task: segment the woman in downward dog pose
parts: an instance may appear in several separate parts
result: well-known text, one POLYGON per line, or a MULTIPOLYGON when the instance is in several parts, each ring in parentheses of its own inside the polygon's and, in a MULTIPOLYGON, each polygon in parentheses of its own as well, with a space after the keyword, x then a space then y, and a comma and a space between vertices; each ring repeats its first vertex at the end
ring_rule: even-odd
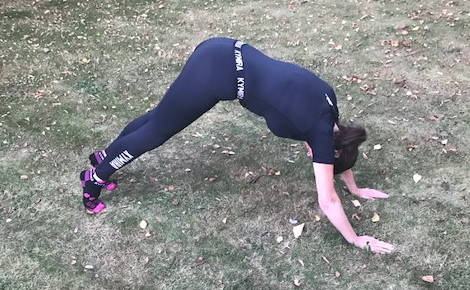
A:
POLYGON ((265 118, 268 127, 276 136, 305 141, 313 160, 313 165, 320 208, 335 227, 349 243, 361 248, 368 248, 375 253, 390 253, 395 249, 392 245, 368 236, 358 236, 349 222, 334 187, 334 174, 341 174, 342 179, 353 194, 365 198, 388 198, 386 194, 373 189, 357 188, 351 169, 357 159, 358 147, 366 138, 365 129, 338 125, 338 108, 335 94, 332 88, 310 71, 297 65, 272 59, 253 47, 240 41, 226 38, 212 38, 199 44, 187 61, 180 74, 170 87, 158 105, 151 111, 139 117, 128 124, 117 138, 105 150, 92 153, 89 157, 93 168, 81 172, 80 177, 83 190, 83 202, 87 213, 98 213, 104 209, 105 205, 99 198, 102 188, 112 189, 116 185, 108 181, 113 173, 144 153, 156 148, 190 124, 220 101, 238 99, 241 105, 250 111, 265 118))

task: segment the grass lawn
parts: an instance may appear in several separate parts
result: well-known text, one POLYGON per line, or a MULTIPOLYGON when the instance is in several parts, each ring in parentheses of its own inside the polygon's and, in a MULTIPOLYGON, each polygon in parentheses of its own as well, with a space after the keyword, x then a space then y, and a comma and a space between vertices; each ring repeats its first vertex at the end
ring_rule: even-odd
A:
POLYGON ((303 289, 470 289, 470 171, 470 2, 466 0, 451 1, 357 0, 262 1, 42 0, 12 0, 0 2, 0 289, 294 289, 293 280, 299 280, 303 289), (88 153, 105 147, 129 121, 156 105, 198 42, 213 36, 236 37, 279 59, 295 62, 313 71, 335 87, 343 121, 354 121, 368 128, 369 140, 363 144, 355 172, 359 186, 381 189, 392 196, 387 200, 361 201, 362 207, 355 208, 338 179, 337 191, 356 231, 394 244, 398 248, 394 255, 378 256, 347 244, 318 208, 311 163, 301 143, 275 137, 268 130, 264 121, 241 107, 237 102, 223 102, 158 149, 146 154, 115 175, 121 183, 117 191, 101 195, 108 206, 106 213, 92 217, 83 212, 77 174, 87 166, 88 153), (306 224, 302 237, 294 239, 290 218, 306 224), (434 283, 423 282, 422 276, 433 275, 434 283), (148 222, 146 230, 138 227, 142 219, 148 222), (371 222, 375 212, 380 216, 379 222, 371 222))

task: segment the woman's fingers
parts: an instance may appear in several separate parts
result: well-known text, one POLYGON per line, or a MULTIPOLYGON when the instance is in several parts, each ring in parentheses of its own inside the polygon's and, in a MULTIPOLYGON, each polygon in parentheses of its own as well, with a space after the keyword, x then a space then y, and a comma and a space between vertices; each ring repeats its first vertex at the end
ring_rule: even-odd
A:
POLYGON ((389 196, 388 194, 381 192, 377 190, 366 188, 362 188, 361 190, 360 188, 360 192, 359 196, 366 199, 384 198, 388 198, 389 196))
POLYGON ((374 190, 374 194, 373 192, 375 198, 388 198, 389 196, 388 194, 381 192, 377 190, 374 190))
POLYGON ((388 243, 383 242, 376 240, 371 242, 371 250, 374 252, 384 254, 392 253, 395 249, 394 246, 388 243))

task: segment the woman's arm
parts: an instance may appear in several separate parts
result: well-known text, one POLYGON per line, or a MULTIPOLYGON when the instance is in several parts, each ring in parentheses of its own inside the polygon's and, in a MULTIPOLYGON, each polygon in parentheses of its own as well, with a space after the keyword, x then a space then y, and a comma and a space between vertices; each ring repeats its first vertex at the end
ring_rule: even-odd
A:
POLYGON ((350 223, 345 213, 340 200, 335 190, 333 182, 333 165, 313 162, 313 164, 318 195, 319 206, 334 226, 343 236, 348 242, 353 244, 358 247, 365 248, 369 247, 371 251, 378 253, 391 253, 394 249, 393 245, 383 242, 368 236, 357 236, 350 223))
POLYGON ((349 243, 352 243, 358 238, 350 223, 345 213, 340 200, 335 190, 333 182, 333 165, 329 164, 315 163, 314 161, 313 165, 318 196, 319 205, 322 211, 323 211, 330 221, 349 243))
POLYGON ((387 194, 374 189, 364 188, 359 188, 356 184, 353 173, 351 169, 349 169, 341 173, 341 178, 350 192, 355 195, 359 197, 367 199, 383 198, 387 198, 390 196, 387 194))

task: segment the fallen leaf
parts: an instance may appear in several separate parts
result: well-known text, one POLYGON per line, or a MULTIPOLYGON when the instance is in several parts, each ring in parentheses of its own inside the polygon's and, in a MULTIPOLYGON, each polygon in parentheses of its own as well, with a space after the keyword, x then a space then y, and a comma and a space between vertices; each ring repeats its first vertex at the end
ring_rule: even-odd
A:
POLYGON ((412 144, 408 144, 405 146, 408 151, 411 151, 419 147, 417 146, 419 145, 412 144))
POLYGON ((357 220, 358 221, 362 220, 361 219, 359 215, 355 213, 353 214, 352 214, 351 218, 352 216, 352 218, 357 220))
POLYGON ((330 261, 324 256, 320 257, 328 264, 330 264, 330 261))
POLYGON ((434 279, 432 275, 425 275, 427 276, 422 276, 421 279, 426 282, 431 283, 435 282, 434 281, 434 279))
POLYGON ((295 278, 293 281, 293 283, 296 287, 300 287, 302 283, 299 279, 295 278))
POLYGON ((365 160, 368 160, 368 158, 367 154, 363 152, 362 155, 365 160))
POLYGON ((71 266, 72 265, 76 264, 77 261, 76 260, 72 260, 71 262, 71 266))
POLYGON ((211 182, 215 182, 217 178, 215 177, 210 177, 209 179, 208 177, 208 182, 213 183, 211 182))
POLYGON ((361 206, 360 202, 357 200, 353 200, 351 201, 356 208, 357 208, 361 206))
POLYGON ((341 273, 337 271, 336 270, 335 275, 337 278, 340 277, 341 274, 339 274, 341 273))
POLYGON ((222 221, 222 223, 226 224, 227 222, 227 218, 224 218, 222 221))
POLYGON ((443 145, 447 145, 448 141, 448 139, 445 139, 441 141, 442 146, 443 145))
POLYGON ((174 185, 170 185, 164 189, 167 191, 172 192, 175 190, 175 186, 174 185))
POLYGON ((191 172, 191 169, 190 168, 186 168, 185 171, 186 172, 191 172))
POLYGON ((315 215, 315 221, 317 221, 317 222, 321 220, 319 219, 321 219, 319 215, 315 215))
POLYGON ((94 269, 94 266, 92 265, 85 265, 84 268, 88 270, 90 270, 94 269))
POLYGON ((81 59, 82 63, 87 64, 91 62, 91 59, 90 59, 86 57, 84 57, 83 59, 82 57, 82 61, 81 59))
POLYGON ((415 183, 418 183, 422 178, 422 176, 416 173, 413 175, 413 179, 415 183))
POLYGON ((304 264, 303 260, 299 259, 298 258, 299 265, 300 263, 303 267, 304 265, 304 264))
POLYGON ((21 180, 25 180, 28 179, 28 175, 21 175, 20 178, 21 180))
POLYGON ((146 237, 150 237, 151 235, 152 234, 148 231, 147 230, 144 236, 146 237))
POLYGON ((294 238, 299 238, 301 235, 303 231, 304 227, 305 224, 303 223, 301 224, 293 227, 294 238))
POLYGON ((373 149, 375 150, 379 150, 383 148, 382 147, 381 144, 378 144, 374 145, 373 149))
POLYGON ((36 99, 40 99, 43 98, 43 95, 41 91, 37 90, 34 95, 34 96, 36 99))
POLYGON ((289 223, 293 225, 298 223, 298 220, 290 218, 289 221, 289 223))
POLYGON ((278 236, 276 239, 277 244, 278 243, 281 243, 283 241, 283 237, 282 236, 278 236))
POLYGON ((6 221, 6 223, 9 223, 13 220, 11 218, 7 218, 6 221))
POLYGON ((175 201, 172 201, 172 205, 175 206, 177 206, 181 203, 177 200, 173 200, 175 201))
POLYGON ((148 225, 147 221, 143 220, 139 223, 139 227, 143 229, 146 229, 148 225))
POLYGON ((374 212, 373 216, 371 220, 373 220, 371 221, 375 223, 378 222, 380 220, 380 216, 375 212, 374 212))
POLYGON ((441 114, 434 114, 428 117, 428 119, 432 121, 437 121, 443 118, 445 116, 441 114))

